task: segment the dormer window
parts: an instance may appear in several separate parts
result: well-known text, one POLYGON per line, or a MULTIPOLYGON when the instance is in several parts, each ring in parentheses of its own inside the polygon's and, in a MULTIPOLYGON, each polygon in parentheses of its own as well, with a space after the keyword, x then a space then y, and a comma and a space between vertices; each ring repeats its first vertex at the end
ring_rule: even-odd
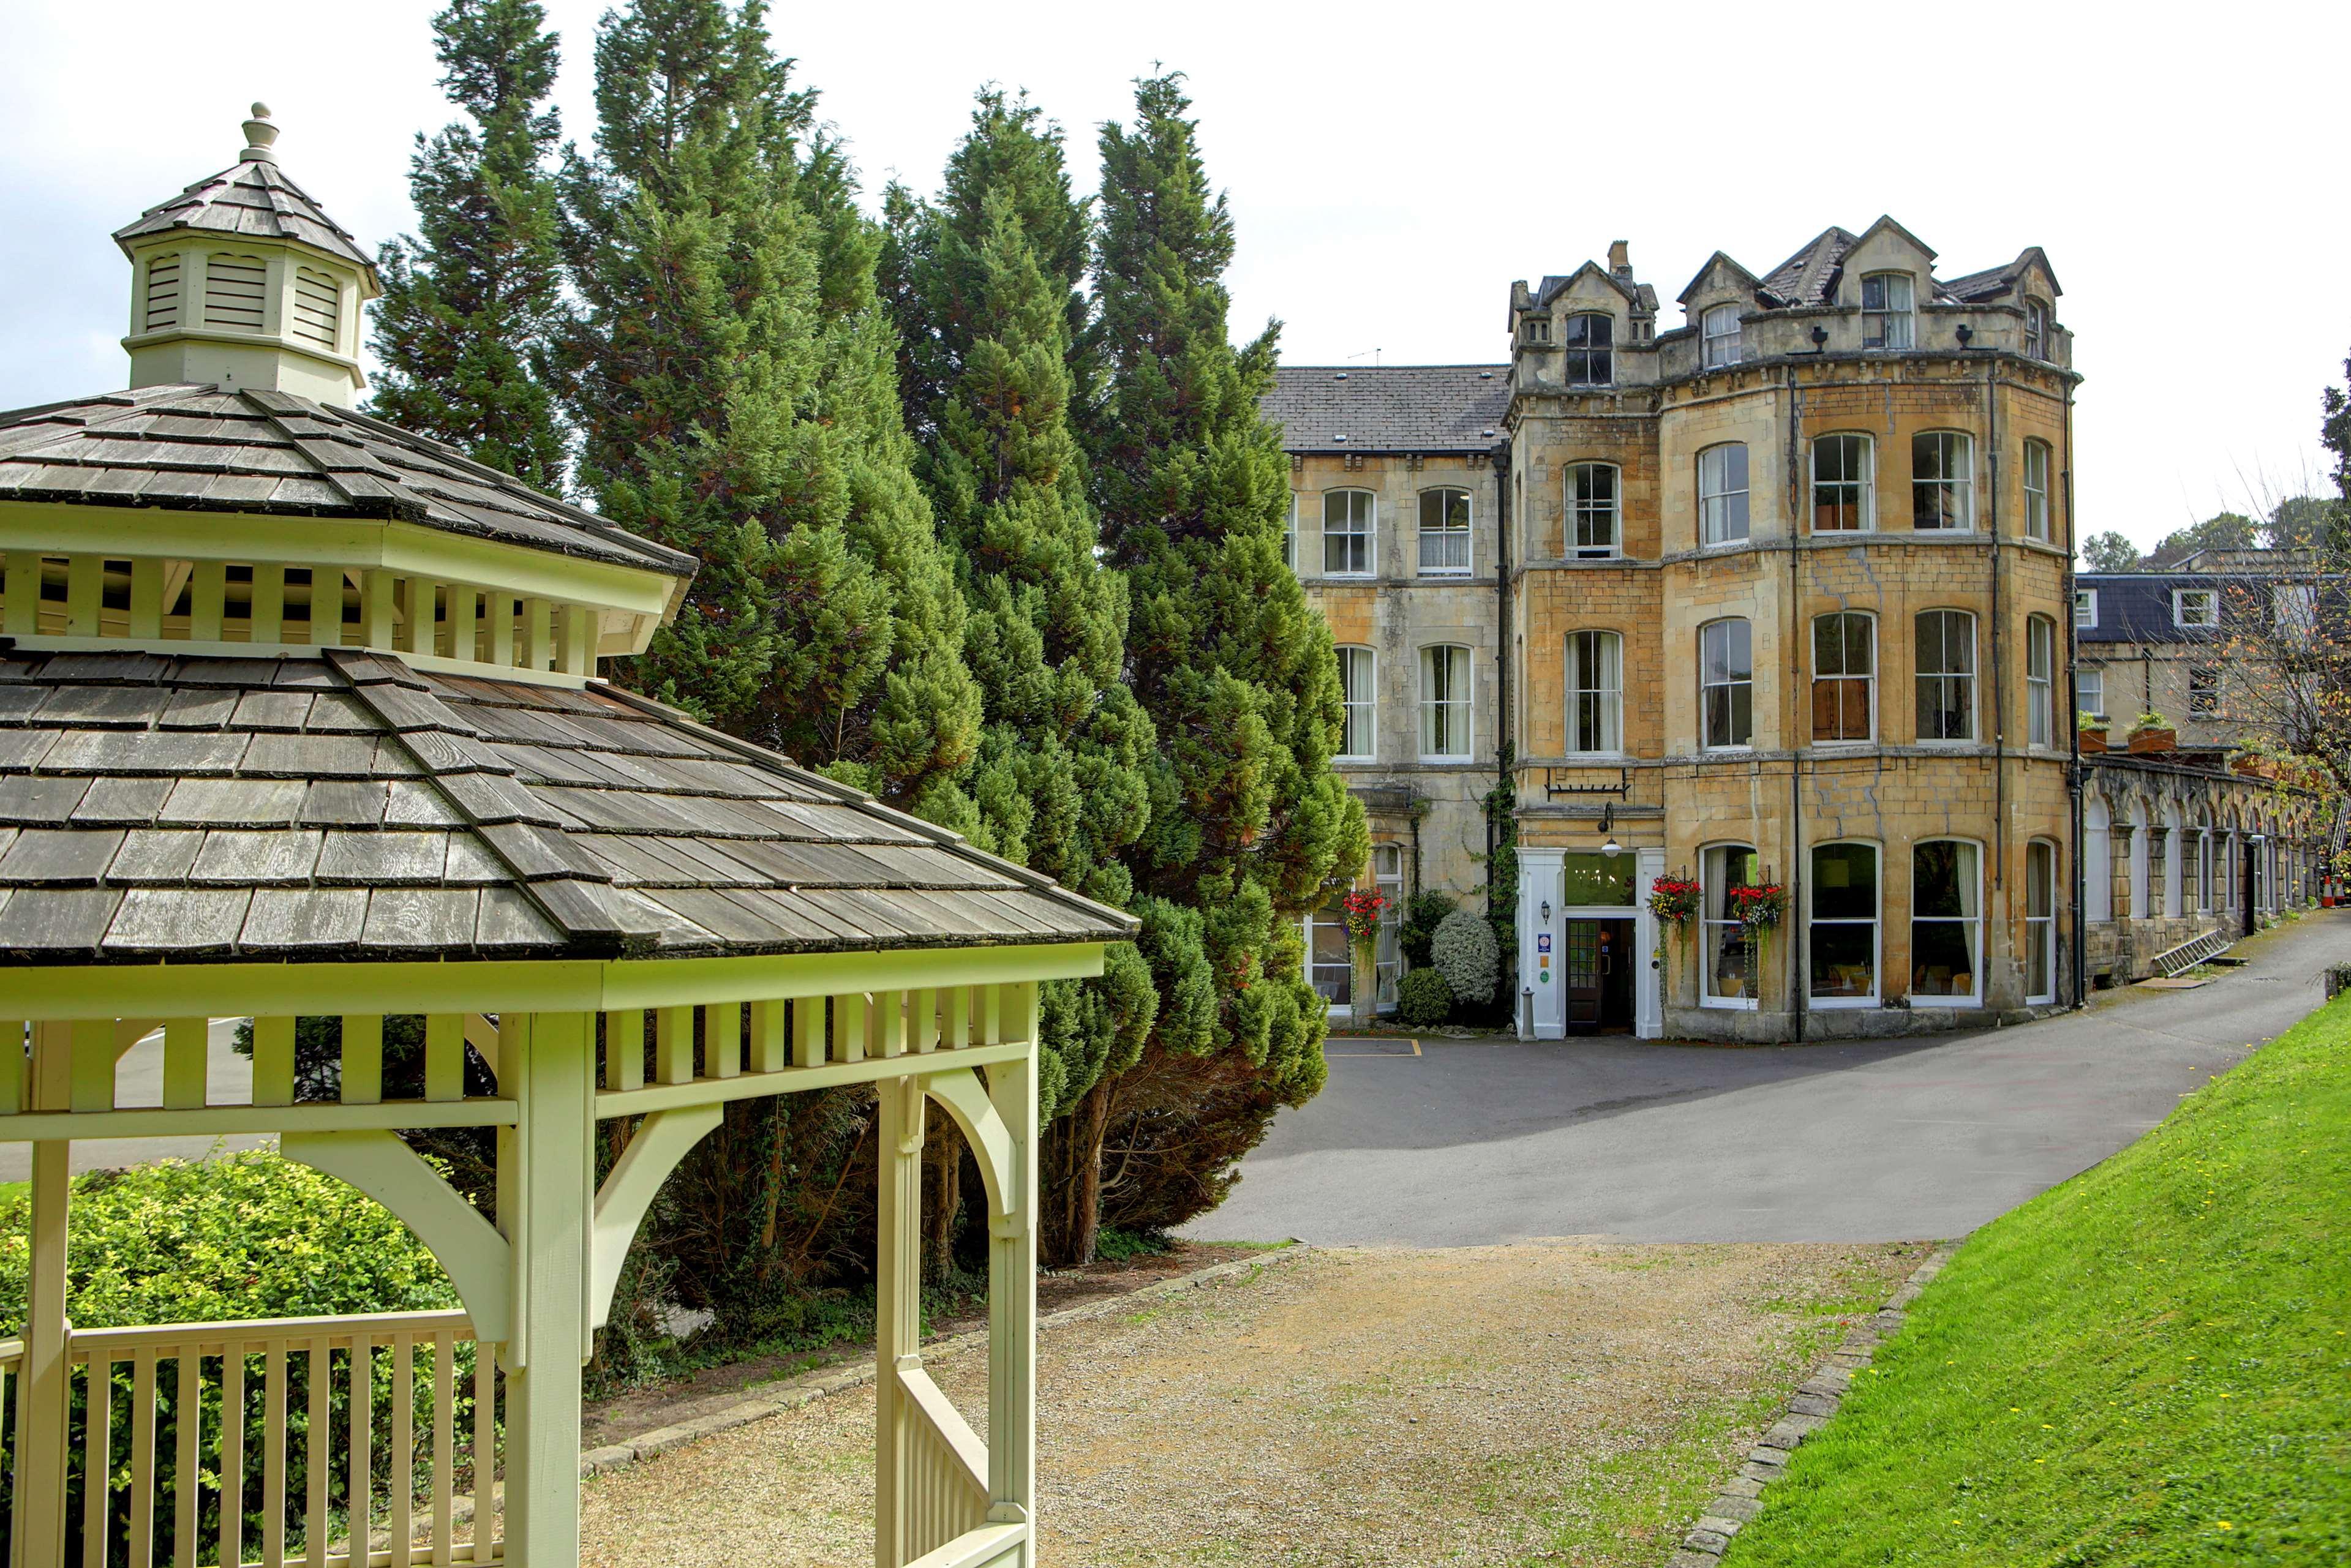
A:
POLYGON ((1531 345, 1548 345, 1552 340, 1552 322, 1549 315, 1538 314, 1530 314, 1522 321, 1522 336, 1525 342, 1531 345))
POLYGON ((1861 281, 1864 349, 1904 350, 1913 345, 1914 286, 1912 277, 1907 273, 1886 272, 1866 275, 1861 281))
POLYGON ((2028 298, 2024 304, 2024 319, 2022 351, 2026 357, 2037 360, 2046 360, 2049 320, 2049 308, 2040 299, 2028 298))
POLYGON ((1708 369, 1737 364, 1742 358, 1740 308, 1736 303, 1715 306, 1705 311, 1701 319, 1703 366, 1708 369))
POLYGON ((1583 313, 1569 317, 1565 324, 1565 381, 1569 386, 1607 386, 1613 383, 1613 356, 1614 318, 1601 313, 1583 313))

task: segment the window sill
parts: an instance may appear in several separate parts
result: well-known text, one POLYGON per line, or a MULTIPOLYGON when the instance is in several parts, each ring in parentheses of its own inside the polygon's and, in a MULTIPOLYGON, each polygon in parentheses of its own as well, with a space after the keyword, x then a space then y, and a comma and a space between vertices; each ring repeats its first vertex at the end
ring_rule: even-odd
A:
POLYGON ((1474 570, 1469 568, 1449 569, 1440 569, 1420 568, 1416 574, 1418 578, 1459 580, 1473 578, 1474 570))
POLYGON ((1980 997, 1919 996, 1914 993, 1909 999, 1912 1009, 1929 1008, 1950 1009, 1981 1009, 1982 1003, 1980 997))
POLYGON ((1376 763, 1378 759, 1376 756, 1367 755, 1361 756, 1348 755, 1332 756, 1332 762, 1335 765, 1372 765, 1376 763))
POLYGON ((1722 998, 1708 997, 1701 998, 1699 1005, 1702 1009, 1740 1011, 1759 1011, 1760 1002, 1758 998, 1722 998))
POLYGON ((1942 750, 1959 750, 1980 744, 1971 737, 1924 738, 1915 739, 1912 744, 1917 747, 1942 750))
POLYGON ((1736 756, 1751 754, 1756 749, 1751 743, 1723 745, 1701 745, 1700 751, 1702 755, 1716 756, 1736 756))
POLYGON ((1875 995, 1865 998, 1807 998, 1807 1005, 1813 1010, 1860 1010, 1878 1008, 1882 1005, 1878 998, 1875 995))
POLYGON ((1865 749, 1877 744, 1876 737, 1873 736, 1845 739, 1824 739, 1816 737, 1810 742, 1813 748, 1818 750, 1855 750, 1865 749))
POLYGON ((1470 753, 1434 755, 1423 754, 1417 759, 1420 763, 1429 765, 1445 765, 1466 764, 1474 760, 1470 753))

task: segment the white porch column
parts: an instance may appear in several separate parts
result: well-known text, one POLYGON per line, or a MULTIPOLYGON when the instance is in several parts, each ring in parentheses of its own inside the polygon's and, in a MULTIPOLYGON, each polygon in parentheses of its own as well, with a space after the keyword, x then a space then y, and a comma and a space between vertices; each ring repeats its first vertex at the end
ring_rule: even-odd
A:
POLYGON ((879 1085, 879 1207, 877 1218, 876 1339, 876 1498, 874 1556, 877 1568, 900 1568, 908 1559, 905 1484, 910 1463, 911 1417, 899 1380, 900 1368, 920 1365, 920 1325, 922 1160, 926 1103, 921 1079, 906 1077, 879 1085))
POLYGON ((1654 1039, 1662 1037, 1662 992, 1665 975, 1655 957, 1658 941, 1657 923, 1647 906, 1654 882, 1664 875, 1666 851, 1660 847, 1637 850, 1635 888, 1636 1005, 1635 1031, 1638 1038, 1654 1039))
POLYGON ((518 1122, 498 1134, 498 1218, 511 1249, 513 1320, 506 1354, 507 1414, 506 1500, 507 1561, 519 1568, 577 1568, 580 1550, 579 1511, 581 1368, 590 1350, 587 1295, 590 1227, 593 1207, 592 1034, 590 1014, 515 1014, 501 1017, 498 1041, 500 1087, 519 1101, 518 1122))
MULTIPOLYGON (((67 1233, 70 1144, 57 1140, 32 1145, 30 1222, 26 1316, 19 1371, 13 1562, 16 1568, 38 1568, 64 1560, 67 1441, 70 1384, 67 1348, 67 1233)), ((72 1024, 35 1022, 31 1028, 29 1108, 44 1112, 70 1109, 72 1024)), ((0 1049, 16 1049, 9 1040, 0 1049)))
MULTIPOLYGON (((1038 1067, 1034 1050, 1017 1061, 988 1069, 989 1095, 1010 1139, 1012 1176, 1006 1196, 1008 1213, 991 1220, 989 1278, 989 1401, 987 1443, 991 1521, 1008 1523, 1035 1521, 1036 1294, 1037 1223, 1040 1203, 1038 1149, 1038 1067)), ((1019 1018, 1008 1020, 1008 1037, 1037 1040, 1038 988, 1032 981, 1019 988, 1019 1018)), ((1019 1547, 1019 1568, 1029 1568, 1035 1562, 1033 1531, 1019 1547)))

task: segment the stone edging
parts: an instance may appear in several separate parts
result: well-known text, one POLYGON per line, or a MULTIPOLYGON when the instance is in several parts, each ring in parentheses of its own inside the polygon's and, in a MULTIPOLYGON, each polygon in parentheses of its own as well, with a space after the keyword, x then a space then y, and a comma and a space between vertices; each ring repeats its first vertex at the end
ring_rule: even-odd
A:
POLYGON ((1841 1343, 1789 1399, 1784 1414, 1758 1441, 1736 1472, 1704 1508, 1665 1568, 1718 1568, 1732 1537, 1760 1511, 1762 1489, 1782 1477, 1791 1452, 1836 1412, 1855 1372, 1872 1363, 1876 1345, 1902 1329, 1908 1306, 1943 1269, 1960 1244, 1953 1240, 1938 1246, 1868 1321, 1850 1326, 1841 1343))
MULTIPOLYGON (((798 1408, 872 1381, 876 1369, 869 1357, 849 1366, 805 1375, 742 1398, 716 1412, 646 1431, 582 1454, 582 1477, 604 1471, 798 1408)), ((1180 1293, 1308 1250, 1308 1245, 1293 1238, 1287 1247, 1258 1256, 1238 1258, 1126 1292, 1112 1294, 1044 1315, 1038 1320, 1039 1330, 1111 1314, 1135 1303, 1180 1293)), ((931 1342, 923 1347, 925 1358, 987 1346, 987 1332, 982 1328, 931 1342)))

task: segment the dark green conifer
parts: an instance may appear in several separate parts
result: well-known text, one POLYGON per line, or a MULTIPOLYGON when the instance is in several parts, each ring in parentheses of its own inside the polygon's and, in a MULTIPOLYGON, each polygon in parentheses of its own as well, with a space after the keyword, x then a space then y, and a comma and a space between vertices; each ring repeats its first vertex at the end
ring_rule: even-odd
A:
POLYGON ((419 233, 386 243, 379 255, 385 292, 373 308, 374 347, 381 364, 371 411, 410 430, 440 438, 487 465, 542 488, 559 490, 564 483, 565 446, 547 372, 546 353, 561 319, 555 191, 544 165, 559 132, 557 113, 546 105, 558 67, 558 46, 537 0, 455 0, 434 18, 444 90, 471 119, 419 140, 410 172, 419 233))
MULTIPOLYGON (((1234 233, 1224 198, 1209 189, 1179 74, 1138 82, 1134 126, 1106 125, 1094 294, 1105 393, 1088 434, 1107 557, 1125 576, 1133 606, 1125 645, 1133 691, 1155 726, 1150 828, 1125 853, 1140 895, 1196 917, 1155 920, 1144 944, 1164 1001, 1152 1036, 1149 1103, 1120 1108, 1115 1081, 1102 1082, 1056 1149, 1071 1195, 1097 1178, 1102 1137, 1123 1116, 1147 1115, 1155 1145, 1214 1147, 1228 1160, 1255 1143, 1279 1105, 1301 1103, 1322 1084, 1325 1009, 1302 975, 1299 916, 1369 854, 1364 811, 1328 767, 1342 737, 1343 711, 1332 637, 1281 556, 1290 491, 1280 431, 1259 413, 1274 371, 1278 323, 1238 350, 1229 340, 1224 273, 1233 257, 1234 233), (1186 1061, 1216 1090, 1186 1110, 1186 1061), (1187 1116, 1233 1124, 1186 1134, 1187 1116)), ((1174 1185, 1185 1193, 1220 1194, 1222 1171, 1197 1171, 1174 1185)), ((1186 1218, 1181 1204, 1147 1213, 1160 1224, 1186 1218)), ((1088 1223, 1079 1198, 1067 1222, 1088 1223)))

